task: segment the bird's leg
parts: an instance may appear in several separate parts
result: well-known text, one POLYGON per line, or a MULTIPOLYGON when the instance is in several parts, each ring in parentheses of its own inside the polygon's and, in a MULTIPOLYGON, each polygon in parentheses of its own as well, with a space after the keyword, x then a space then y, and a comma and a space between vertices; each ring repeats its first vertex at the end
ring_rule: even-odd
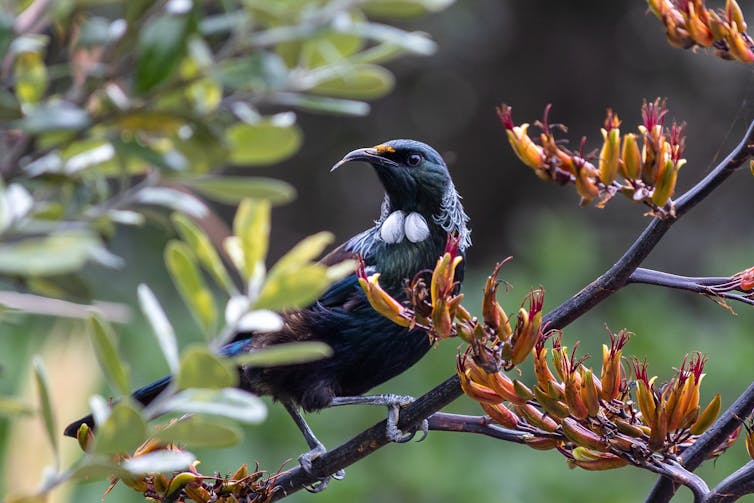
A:
MULTIPOLYGON (((312 472, 312 461, 327 452, 326 448, 316 437, 313 431, 304 418, 297 406, 289 402, 284 402, 284 406, 304 436, 308 445, 311 450, 299 456, 298 460, 301 467, 308 474, 315 476, 312 472)), ((320 492, 326 488, 331 477, 325 476, 318 483, 306 488, 311 492, 320 492)), ((345 475, 345 471, 341 469, 335 473, 332 477, 338 480, 342 479, 345 475)))
MULTIPOLYGON (((413 402, 414 398, 410 396, 390 394, 381 394, 379 395, 374 395, 343 397, 335 397, 330 404, 330 406, 352 405, 353 404, 386 406, 388 410, 387 424, 386 433, 389 440, 399 443, 403 443, 412 439, 415 435, 416 431, 406 433, 400 430, 397 425, 398 424, 400 408, 413 402)), ((428 422, 425 418, 418 429, 422 431, 421 441, 426 438, 428 430, 428 422)))

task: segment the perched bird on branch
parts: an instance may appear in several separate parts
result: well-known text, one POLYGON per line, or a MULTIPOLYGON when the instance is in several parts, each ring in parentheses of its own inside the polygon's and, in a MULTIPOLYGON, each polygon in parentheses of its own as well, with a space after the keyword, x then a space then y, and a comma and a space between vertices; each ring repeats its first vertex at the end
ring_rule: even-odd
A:
MULTIPOLYGON (((367 391, 408 369, 430 349, 431 343, 426 333, 418 329, 410 330, 394 323, 372 309, 354 273, 333 284, 312 306, 283 314, 284 326, 281 331, 261 333, 240 333, 220 351, 223 356, 231 356, 282 343, 301 341, 322 341, 331 346, 333 353, 330 358, 291 366, 241 369, 240 387, 259 395, 270 395, 284 404, 304 434, 311 451, 300 457, 301 467, 310 472, 312 460, 326 451, 318 441, 300 413, 300 409, 309 412, 336 405, 357 404, 375 404, 389 407, 388 436, 392 441, 404 441, 411 436, 397 429, 398 409, 412 399, 398 395, 361 396, 367 391)), ((434 149, 419 141, 400 139, 349 152, 332 170, 354 161, 368 162, 375 170, 386 191, 379 218, 372 227, 353 237, 323 258, 321 262, 331 265, 350 258, 361 257, 368 273, 379 272, 381 286, 396 299, 405 300, 404 282, 423 270, 431 270, 442 253, 450 234, 458 239, 460 256, 470 245, 468 220, 445 163, 434 149)), ((169 385, 171 378, 167 377, 133 392, 133 398, 146 405, 169 385)), ((67 426, 65 434, 73 437, 82 423, 93 424, 92 416, 88 416, 67 426)), ((462 281, 463 267, 462 262, 456 271, 456 281, 462 281)))

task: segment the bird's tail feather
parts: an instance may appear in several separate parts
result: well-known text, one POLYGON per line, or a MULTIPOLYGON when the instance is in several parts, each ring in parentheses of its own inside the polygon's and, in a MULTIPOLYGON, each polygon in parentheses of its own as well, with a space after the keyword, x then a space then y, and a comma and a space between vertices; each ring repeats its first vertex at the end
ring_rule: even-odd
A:
MULTIPOLYGON (((167 376, 136 390, 131 394, 132 398, 143 405, 147 405, 151 402, 170 384, 172 377, 167 376)), ((75 438, 79 429, 82 424, 86 424, 90 427, 94 427, 94 420, 91 414, 70 424, 64 429, 64 435, 75 438)))

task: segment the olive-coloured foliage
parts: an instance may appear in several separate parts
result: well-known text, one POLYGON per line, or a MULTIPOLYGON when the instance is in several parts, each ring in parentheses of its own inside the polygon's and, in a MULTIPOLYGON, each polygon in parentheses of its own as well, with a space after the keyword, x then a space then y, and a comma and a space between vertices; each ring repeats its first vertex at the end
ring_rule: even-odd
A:
MULTIPOLYGON (((200 2, 189 0, 148 1, 64 0, 44 6, 39 2, 13 2, 0 13, 0 289, 26 292, 13 306, 0 306, 0 324, 8 312, 53 314, 84 319, 102 372, 117 397, 114 404, 99 395, 89 399, 98 433, 84 426, 77 437, 85 455, 69 470, 56 462, 33 495, 20 496, 17 501, 38 501, 51 489, 69 480, 120 479, 129 484, 137 474, 188 469, 195 455, 163 448, 175 441, 189 448, 229 446, 240 441, 241 433, 235 422, 254 423, 264 420, 267 410, 256 397, 233 388, 237 380, 236 364, 282 365, 326 357, 331 350, 322 344, 294 345, 256 354, 248 362, 221 360, 216 353, 236 330, 272 329, 282 323, 275 311, 311 302, 333 281, 352 271, 353 263, 324 267, 314 262, 333 236, 322 232, 302 242, 266 273, 270 207, 292 201, 296 191, 284 181, 244 174, 243 169, 275 164, 297 153, 305 136, 298 123, 297 111, 360 116, 369 113, 368 101, 390 92, 395 80, 384 64, 405 54, 428 55, 436 48, 429 36, 390 26, 392 21, 444 8, 450 0, 327 1, 315 0, 200 2), (206 342, 183 350, 157 296, 144 284, 134 293, 175 381, 147 409, 127 397, 131 387, 128 365, 119 353, 118 332, 109 322, 128 319, 126 306, 99 303, 96 308, 76 275, 86 264, 117 269, 124 261, 108 246, 119 225, 140 226, 155 214, 154 207, 175 211, 172 221, 180 239, 172 240, 165 249, 165 265, 206 342), (211 240, 196 220, 208 215, 207 199, 239 206, 232 234, 222 245, 211 240), (189 414, 160 427, 149 421, 164 413, 189 414), (223 168, 236 167, 234 176, 224 176, 223 168)), ((44 366, 39 358, 34 365, 39 405, 9 396, 0 397, 0 415, 39 414, 57 458, 59 433, 44 366)))

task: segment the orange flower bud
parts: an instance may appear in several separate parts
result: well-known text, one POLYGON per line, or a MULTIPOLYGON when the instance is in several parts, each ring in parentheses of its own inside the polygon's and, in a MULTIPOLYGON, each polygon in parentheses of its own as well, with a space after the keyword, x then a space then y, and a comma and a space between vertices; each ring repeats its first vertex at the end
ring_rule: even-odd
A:
POLYGON ((534 143, 528 135, 528 130, 529 124, 525 123, 519 126, 514 126, 512 121, 511 108, 506 105, 502 105, 497 111, 500 118, 506 130, 506 134, 513 149, 518 158, 526 165, 536 170, 545 167, 544 162, 545 158, 542 147, 534 143))
POLYGON ((550 417, 542 413, 541 411, 531 404, 525 403, 526 404, 514 405, 513 408, 514 412, 525 419, 530 424, 544 431, 551 432, 556 431, 559 426, 557 422, 550 417))
POLYGON ((518 416, 509 409, 504 404, 495 404, 481 403, 481 406, 485 413, 491 417, 495 421, 502 426, 507 428, 514 429, 518 426, 519 420, 518 416))
POLYGON ((547 414, 554 418, 565 418, 569 416, 570 412, 568 406, 561 401, 551 397, 538 386, 534 386, 534 396, 537 402, 544 410, 547 414))
POLYGON ((629 180, 636 180, 639 178, 641 171, 641 152, 637 143, 635 134, 629 133, 624 136, 621 157, 621 161, 619 165, 621 176, 629 180))
POLYGON ((587 415, 590 417, 594 417, 598 414, 600 409, 599 392, 595 378, 591 369, 586 369, 582 378, 581 397, 587 409, 587 415))
POLYGON ((565 382, 565 401, 569 408, 572 416, 580 420, 585 419, 589 414, 589 410, 583 397, 582 391, 583 389, 581 376, 578 371, 570 371, 565 382))
POLYGON ((605 470, 618 468, 628 465, 627 461, 613 454, 605 452, 597 452, 581 447, 576 447, 572 452, 574 459, 568 463, 590 471, 605 470))
POLYGON ((733 58, 744 63, 749 63, 754 61, 754 54, 748 44, 747 40, 739 31, 736 24, 733 24, 730 28, 726 41, 729 47, 729 51, 733 58))
POLYGON ((531 352, 542 333, 541 320, 542 322, 542 310, 544 298, 544 294, 542 290, 534 290, 528 295, 529 303, 529 309, 520 308, 518 318, 518 323, 510 341, 511 347, 510 363, 513 367, 524 361, 531 352))
POLYGON ((359 282, 367 297, 373 309, 383 316, 389 319, 400 326, 407 327, 411 326, 411 321, 407 317, 407 309, 380 287, 378 280, 381 273, 375 273, 367 278, 359 276, 359 282))
POLYGON ((696 11, 693 2, 688 2, 688 15, 687 26, 690 37, 699 45, 703 47, 708 47, 712 46, 713 36, 705 21, 706 15, 706 10, 702 8, 698 14, 696 11))
POLYGON ((620 137, 619 120, 617 114, 613 114, 612 110, 608 109, 605 127, 601 131, 603 138, 603 144, 599 158, 599 171, 600 179, 605 185, 609 185, 615 180, 618 170, 620 147, 620 137))
MULTIPOLYGON (((659 172, 652 195, 652 202, 659 207, 664 207, 674 192, 677 180, 677 171, 680 166, 676 166, 671 159, 666 159, 664 168, 659 172)), ((685 160, 681 160, 680 165, 685 162, 685 160)))
POLYGON ((546 437, 538 437, 532 435, 524 438, 525 444, 530 447, 537 450, 550 450, 557 447, 562 443, 558 439, 546 437))
POLYGON ((587 428, 573 418, 567 417, 561 421, 561 425, 563 433, 567 438, 578 446, 599 451, 606 451, 609 447, 608 442, 600 435, 587 428))
POLYGON ((747 29, 747 25, 744 18, 741 8, 735 0, 727 0, 725 10, 726 16, 730 23, 735 25, 739 33, 744 33, 747 29))

